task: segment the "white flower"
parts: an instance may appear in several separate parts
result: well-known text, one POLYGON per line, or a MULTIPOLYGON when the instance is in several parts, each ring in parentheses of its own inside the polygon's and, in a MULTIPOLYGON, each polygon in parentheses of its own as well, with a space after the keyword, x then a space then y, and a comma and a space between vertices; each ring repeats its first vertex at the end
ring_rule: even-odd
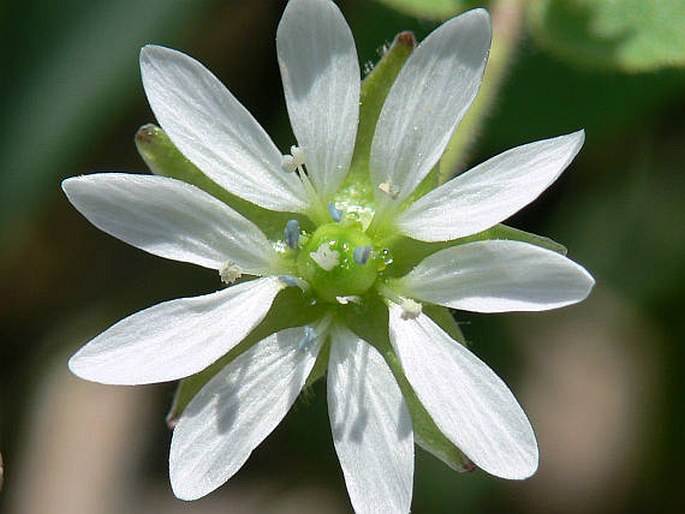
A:
POLYGON ((290 0, 278 28, 277 47, 288 110, 298 145, 285 157, 251 115, 209 71, 188 56, 166 48, 147 45, 140 54, 144 88, 159 123, 180 151, 218 185, 238 196, 268 210, 294 213, 280 241, 270 240, 257 226, 227 205, 194 186, 167 177, 109 173, 70 178, 62 186, 72 204, 98 228, 152 254, 217 270, 227 284, 247 276, 254 277, 208 295, 165 302, 128 317, 95 338, 72 357, 69 368, 82 378, 109 384, 139 384, 176 380, 200 372, 239 344, 266 318, 279 291, 297 285, 319 308, 313 321, 268 334, 222 368, 190 402, 174 430, 170 458, 171 483, 177 497, 190 500, 204 496, 228 480, 285 416, 303 387, 325 345, 330 345, 327 380, 329 412, 334 442, 354 508, 359 512, 409 512, 411 500, 414 442, 411 415, 397 381, 404 375, 439 430, 480 468, 496 476, 522 480, 537 469, 538 451, 533 431, 520 406, 500 378, 463 345, 455 342, 421 306, 431 304, 478 312, 533 311, 556 308, 583 300, 594 284, 585 269, 553 251, 515 240, 480 240, 437 249, 400 275, 388 256, 397 241, 444 242, 476 234, 503 221, 542 193, 560 174, 583 145, 582 131, 510 149, 415 200, 411 194, 440 158, 454 130, 478 92, 492 35, 485 10, 475 10, 446 22, 425 39, 407 61, 388 94, 377 123, 364 180, 370 195, 366 200, 348 196, 343 185, 352 160, 359 117, 360 73, 352 34, 336 5, 327 0, 290 0), (367 343, 345 320, 380 298, 388 307, 380 319, 388 346, 367 343), (300 222, 316 229, 301 238, 300 222), (402 369, 393 374, 388 364, 398 358, 402 369))

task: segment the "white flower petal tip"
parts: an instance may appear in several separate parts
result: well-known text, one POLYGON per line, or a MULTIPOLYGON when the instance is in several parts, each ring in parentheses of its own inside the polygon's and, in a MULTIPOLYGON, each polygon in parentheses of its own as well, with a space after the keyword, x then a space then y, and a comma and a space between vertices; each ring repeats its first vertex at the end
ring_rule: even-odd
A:
POLYGON ((355 512, 364 513, 378 512, 405 513, 410 512, 414 464, 414 441, 410 415, 400 390, 391 371, 378 351, 346 328, 337 325, 332 331, 327 390, 329 414, 335 447, 345 477, 345 481, 355 512))
POLYGON ((523 242, 503 240, 487 240, 451 247, 437 252, 426 258, 407 275, 397 282, 400 294, 428 302, 466 311, 489 313, 517 311, 543 311, 575 304, 585 299, 590 293, 595 283, 594 278, 583 267, 558 253, 523 242))
POLYGON ((481 82, 491 42, 491 25, 487 10, 475 9, 450 20, 439 27, 421 42, 406 62, 389 92, 380 114, 372 143, 370 159, 371 180, 374 185, 393 184, 396 188, 396 196, 388 194, 386 185, 374 193, 379 206, 398 205, 410 195, 442 155, 456 127, 475 98, 481 82))
POLYGON ((175 495, 181 500, 193 500, 203 497, 223 484, 239 470, 253 451, 278 425, 293 405, 314 365, 321 346, 321 340, 308 340, 305 326, 280 331, 262 340, 230 363, 207 383, 187 406, 174 430, 171 446, 169 464, 171 485, 175 495), (305 352, 299 347, 304 338, 309 342, 305 352))
POLYGON ((402 318, 402 309, 394 304, 390 304, 389 330, 391 342, 413 389, 443 434, 480 468, 492 475, 507 479, 518 480, 527 478, 537 471, 539 454, 534 432, 525 414, 507 386, 488 366, 462 345, 453 340, 425 314, 409 320, 402 318))
POLYGON ((555 181, 568 166, 583 146, 585 135, 584 130, 520 146, 502 153, 458 176, 430 192, 415 202, 397 217, 396 224, 403 233, 415 239, 432 242, 449 240, 467 236, 483 231, 503 221, 534 200, 555 181))
POLYGON ((236 345, 260 323, 269 310, 275 297, 284 286, 277 278, 269 277, 242 283, 212 294, 164 302, 134 314, 120 321, 82 347, 69 361, 69 369, 80 378, 100 383, 116 385, 135 385, 170 381, 186 377, 201 371, 225 354, 236 345))
POLYGON ((307 171, 316 190, 322 199, 333 195, 347 173, 354 149, 359 113, 360 85, 360 71, 356 49, 352 33, 339 9, 333 2, 326 0, 291 0, 287 5, 279 25, 276 38, 278 58, 288 111, 294 133, 299 145, 304 149, 307 171))
POLYGON ((142 48, 140 55, 140 65, 144 88, 151 107, 159 123, 176 147, 206 175, 228 191, 262 207, 278 211, 302 212, 309 206, 300 181, 291 174, 284 173, 282 167, 282 155, 267 134, 253 117, 213 74, 200 63, 182 52, 159 46, 149 45, 142 48))

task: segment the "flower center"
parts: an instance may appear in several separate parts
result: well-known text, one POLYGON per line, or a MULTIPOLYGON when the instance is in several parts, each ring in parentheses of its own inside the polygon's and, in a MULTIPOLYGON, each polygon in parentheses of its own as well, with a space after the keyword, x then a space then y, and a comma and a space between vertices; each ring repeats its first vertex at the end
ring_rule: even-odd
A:
POLYGON ((363 294, 374 284, 377 274, 372 241, 361 229, 359 224, 348 224, 331 223, 320 226, 311 236, 298 255, 297 265, 300 276, 309 283, 320 299, 333 302, 344 300, 352 296, 363 294))

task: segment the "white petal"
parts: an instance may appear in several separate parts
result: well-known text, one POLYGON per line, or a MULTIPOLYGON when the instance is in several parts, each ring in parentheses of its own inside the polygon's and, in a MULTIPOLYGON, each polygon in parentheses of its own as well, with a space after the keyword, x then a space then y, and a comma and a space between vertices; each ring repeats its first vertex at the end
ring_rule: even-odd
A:
POLYGON ((580 302, 588 296, 594 284, 594 280, 584 268, 558 253, 519 241, 497 240, 487 240, 456 246, 436 252, 425 259, 411 272, 399 281, 401 295, 457 309, 484 313, 518 311, 537 311, 553 309, 580 302))
POLYGON ((393 303, 390 308, 389 332, 391 341, 407 377, 418 397, 432 417, 439 429, 479 467, 493 475, 509 479, 522 479, 534 474, 538 465, 538 448, 532 428, 524 413, 511 392, 500 378, 484 363, 460 344, 453 340, 425 315, 420 315, 414 319, 402 319, 402 309, 393 303))
POLYGON ((195 187, 180 181, 165 177, 116 173, 101 173, 67 179, 61 185, 70 202, 97 228, 129 244, 158 256, 218 270, 228 261, 232 261, 248 274, 266 274, 275 266, 276 254, 263 233, 251 222, 214 197, 195 187))
POLYGON ((474 234, 487 229, 503 221, 534 200, 555 181, 578 153, 584 142, 584 130, 574 133, 528 144, 511 149, 483 163, 423 196, 397 217, 396 222, 401 231, 413 238, 425 241, 444 241, 474 234))
POLYGON ((143 310, 120 321, 82 347, 69 361, 70 370, 81 378, 107 384, 132 385, 170 381, 189 376, 203 370, 243 340, 262 320, 269 310, 276 295, 284 286, 277 278, 269 277, 242 283, 209 295, 168 301, 143 310))
POLYGON ((320 343, 301 349, 300 342, 305 335, 304 326, 281 331, 262 340, 230 363, 204 386, 188 405, 174 431, 170 453, 170 477, 173 490, 178 498, 186 500, 197 499, 209 493, 224 483, 240 469, 254 449, 269 435, 285 416, 299 394, 313 366, 320 347, 320 343))
POLYGON ((214 75, 201 64, 183 53, 163 47, 147 45, 141 50, 140 63, 144 88, 153 112, 160 124, 180 151, 209 177, 227 190, 249 201, 266 208, 279 211, 303 211, 307 205, 303 188, 297 177, 282 170, 281 163, 282 155, 258 123, 214 75))
POLYGON ((333 330, 328 376, 328 405, 335 447, 345 476, 345 481, 355 512, 360 513, 408 513, 411 505, 414 461, 413 436, 410 415, 399 388, 389 368, 377 350, 344 327, 337 327, 333 330))
POLYGON ((452 134, 474 99, 480 85, 491 41, 490 17, 484 9, 475 9, 444 23, 427 37, 410 57, 399 74, 389 93, 381 112, 376 128, 371 150, 370 167, 372 182, 376 186, 390 179, 393 185, 399 188, 399 195, 394 199, 376 190, 377 202, 383 204, 393 201, 398 205, 409 196, 440 158, 452 134))
POLYGON ((353 36, 340 11, 334 3, 328 0, 290 0, 278 28, 277 37, 278 56, 290 120, 299 145, 303 150, 308 171, 317 190, 324 198, 334 193, 346 174, 350 163, 354 147, 358 120, 360 91, 360 71, 353 36))

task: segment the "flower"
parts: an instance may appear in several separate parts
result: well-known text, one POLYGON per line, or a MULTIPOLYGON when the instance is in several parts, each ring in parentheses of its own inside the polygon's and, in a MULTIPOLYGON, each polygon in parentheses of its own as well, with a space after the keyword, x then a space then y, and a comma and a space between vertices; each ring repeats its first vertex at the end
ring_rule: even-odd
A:
POLYGON ((216 270, 229 287, 208 295, 163 302, 122 320, 86 344, 69 360, 70 369, 81 378, 109 384, 140 384, 176 380, 199 373, 233 350, 227 363, 211 377, 185 408, 174 430, 170 454, 170 478, 175 495, 186 500, 201 498, 228 480, 289 411, 318 362, 326 364, 329 413, 334 442, 354 509, 359 512, 409 512, 412 492, 414 441, 456 466, 448 452, 458 448, 478 467, 496 476, 522 480, 537 469, 538 449, 532 427, 510 391, 491 369, 449 334, 450 326, 432 305, 479 312, 534 311, 562 307, 585 299, 594 283, 587 271, 559 253, 515 238, 487 240, 483 234, 536 198, 560 175, 583 145, 583 131, 513 148, 421 196, 417 189, 438 161, 456 127, 477 94, 489 50, 491 31, 488 13, 478 8, 446 22, 424 40, 406 62, 389 91, 377 121, 366 166, 355 170, 355 142, 359 123, 360 73, 352 34, 337 6, 328 0, 290 0, 277 31, 277 49, 288 111, 298 145, 283 156, 253 117, 207 69, 183 53, 157 46, 146 46, 141 53, 142 80, 153 111, 174 145, 200 170, 226 191, 267 211, 290 213, 279 236, 268 235, 234 208, 195 186, 169 177, 106 173, 65 179, 62 187, 71 203, 96 227, 147 252, 216 270), (285 289, 306 301, 281 306, 290 325, 259 336, 285 289), (307 310, 307 322, 298 321, 297 310, 307 310), (432 439, 423 432, 423 425, 432 427, 432 439))

